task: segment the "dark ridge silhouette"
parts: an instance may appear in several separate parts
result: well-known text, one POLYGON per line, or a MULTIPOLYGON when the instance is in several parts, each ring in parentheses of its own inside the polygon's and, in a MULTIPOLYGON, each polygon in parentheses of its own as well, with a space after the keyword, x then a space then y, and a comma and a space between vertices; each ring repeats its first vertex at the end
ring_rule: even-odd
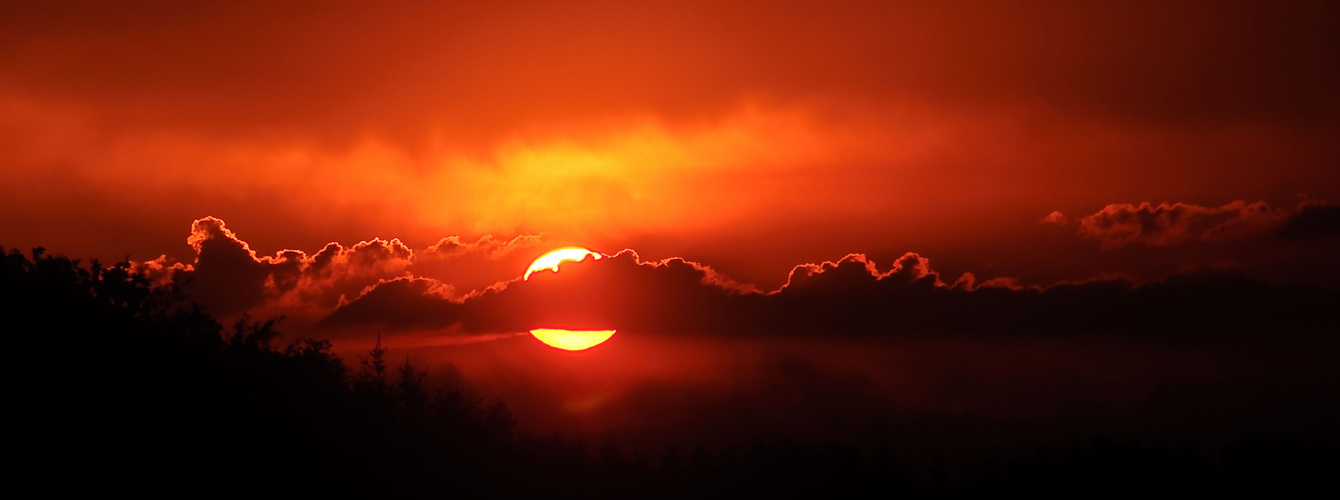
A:
POLYGON ((125 261, 109 267, 46 254, 39 247, 29 256, 0 248, 0 300, 18 367, 12 375, 19 394, 8 406, 17 438, 9 453, 21 463, 11 476, 41 482, 57 491, 80 493, 133 492, 155 496, 248 495, 296 495, 304 497, 671 498, 749 497, 972 496, 1018 491, 1040 496, 1111 496, 1151 492, 1284 492, 1327 484, 1340 456, 1328 428, 1314 437, 1244 436, 1225 450, 1200 450, 1188 445, 1095 437, 999 450, 968 457, 900 452, 899 443, 885 443, 874 453, 819 443, 763 441, 712 449, 691 442, 656 452, 624 451, 608 443, 595 449, 559 437, 514 436, 512 414, 502 402, 489 403, 465 390, 424 387, 424 373, 406 362, 396 367, 380 342, 350 370, 324 340, 298 339, 282 346, 276 320, 241 320, 227 329, 186 301, 176 287, 154 288, 125 261))

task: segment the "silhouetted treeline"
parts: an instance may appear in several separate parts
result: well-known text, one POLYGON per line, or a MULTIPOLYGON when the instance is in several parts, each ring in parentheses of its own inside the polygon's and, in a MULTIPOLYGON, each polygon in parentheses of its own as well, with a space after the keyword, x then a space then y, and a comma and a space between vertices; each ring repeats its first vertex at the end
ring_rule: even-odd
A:
POLYGON ((505 478, 513 423, 505 405, 489 406, 462 391, 429 391, 411 366, 401 366, 402 377, 391 376, 383 348, 373 351, 352 373, 324 340, 301 339, 280 346, 275 321, 242 321, 227 329, 189 304, 172 288, 155 289, 124 262, 110 267, 47 256, 38 248, 30 258, 16 251, 5 252, 0 274, 8 337, 19 340, 24 397, 12 410, 39 432, 25 449, 35 469, 67 478, 71 486, 94 489, 149 491, 187 495, 209 491, 256 491, 277 488, 303 494, 348 494, 352 492, 413 493, 446 492, 505 478))
POLYGON ((282 342, 275 321, 240 321, 227 329, 192 305, 175 288, 156 288, 124 263, 106 267, 34 251, 29 255, 0 248, 0 297, 14 365, 10 383, 18 389, 6 406, 15 419, 9 456, 22 463, 11 475, 59 492, 133 492, 157 496, 192 497, 215 494, 389 497, 537 497, 628 498, 924 496, 986 495, 1015 490, 1055 496, 1109 496, 1126 493, 1260 489, 1275 492, 1328 481, 1340 456, 1333 441, 1245 437, 1226 451, 1202 452, 1192 447, 1094 438, 1023 449, 1001 450, 965 460, 899 453, 894 442, 873 453, 845 447, 759 441, 742 447, 626 451, 609 444, 593 449, 558 437, 513 436, 513 417, 503 403, 490 404, 464 390, 424 387, 424 373, 407 363, 396 365, 380 343, 350 368, 320 339, 282 342))

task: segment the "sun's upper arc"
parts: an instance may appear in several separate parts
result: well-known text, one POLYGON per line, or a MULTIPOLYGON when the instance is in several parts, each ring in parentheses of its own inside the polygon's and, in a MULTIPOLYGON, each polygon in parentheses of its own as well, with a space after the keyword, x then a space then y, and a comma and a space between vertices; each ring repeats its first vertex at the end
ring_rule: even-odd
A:
POLYGON ((523 280, 528 280, 531 274, 537 271, 548 269, 554 272, 558 272, 560 263, 568 261, 583 261, 588 255, 596 260, 600 259, 602 256, 585 248, 579 247, 566 247, 554 250, 547 253, 536 259, 529 267, 523 275, 523 280))

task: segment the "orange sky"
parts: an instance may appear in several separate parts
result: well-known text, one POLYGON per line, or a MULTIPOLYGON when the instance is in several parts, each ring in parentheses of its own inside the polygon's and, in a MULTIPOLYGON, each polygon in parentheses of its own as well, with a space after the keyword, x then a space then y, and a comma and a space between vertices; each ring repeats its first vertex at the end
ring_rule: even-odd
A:
POLYGON ((543 243, 475 281, 509 280, 546 247, 576 244, 611 253, 628 247, 651 259, 681 256, 768 289, 781 285, 790 267, 862 251, 885 263, 911 250, 931 257, 945 273, 1016 277, 1038 285, 1107 273, 1158 274, 1193 266, 1262 266, 1261 274, 1290 280, 1316 273, 1275 264, 1318 252, 1309 248, 1163 247, 1141 244, 1121 250, 1081 236, 1077 221, 1115 204, 1180 203, 1212 209, 1240 200, 1294 212, 1301 199, 1330 203, 1340 198, 1340 92, 1336 12, 1328 3, 1069 2, 842 2, 488 3, 487 7, 430 2, 394 9, 355 2, 244 2, 187 7, 172 2, 135 4, 16 2, 0 8, 0 244, 18 248, 39 245, 82 257, 193 260, 184 239, 196 218, 217 216, 262 256, 292 247, 314 255, 326 243, 398 238, 417 252, 451 235, 470 241, 538 234, 543 243), (1055 210, 1063 224, 1038 223, 1055 210))
POLYGON ((937 421, 990 435, 1016 417, 1081 415, 1077 421, 1158 428, 1168 408, 1169 429, 1214 432, 1214 423, 1274 414, 1263 422, 1294 433, 1333 406, 1333 327, 1340 277, 1340 13, 1334 1, 844 1, 374 2, 66 2, 0 1, 0 245, 7 251, 40 245, 73 258, 128 259, 158 283, 175 283, 219 321, 283 316, 283 340, 329 338, 351 366, 376 342, 392 347, 391 359, 426 366, 435 382, 468 384, 515 407, 521 430, 644 440, 727 441, 759 433, 841 441, 906 443, 937 421), (608 342, 585 352, 556 352, 522 333, 533 328, 618 329, 608 342), (532 259, 565 245, 585 247, 606 255, 519 282, 532 259), (981 410, 1004 420, 959 420, 981 410))

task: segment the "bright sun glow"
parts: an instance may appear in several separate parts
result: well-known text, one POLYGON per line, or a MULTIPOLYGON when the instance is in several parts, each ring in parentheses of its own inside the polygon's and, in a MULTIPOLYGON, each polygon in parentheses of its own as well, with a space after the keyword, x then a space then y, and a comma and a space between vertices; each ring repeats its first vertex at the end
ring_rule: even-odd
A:
POLYGON ((526 281, 533 272, 544 269, 548 269, 557 272, 561 262, 568 261, 580 261, 589 255, 596 259, 600 259, 601 255, 579 247, 571 247, 554 250, 540 257, 533 262, 522 277, 526 281))
POLYGON ((561 349, 573 351, 584 350, 604 342, 613 336, 617 332, 613 330, 569 330, 541 328, 529 331, 535 338, 548 345, 561 349))

